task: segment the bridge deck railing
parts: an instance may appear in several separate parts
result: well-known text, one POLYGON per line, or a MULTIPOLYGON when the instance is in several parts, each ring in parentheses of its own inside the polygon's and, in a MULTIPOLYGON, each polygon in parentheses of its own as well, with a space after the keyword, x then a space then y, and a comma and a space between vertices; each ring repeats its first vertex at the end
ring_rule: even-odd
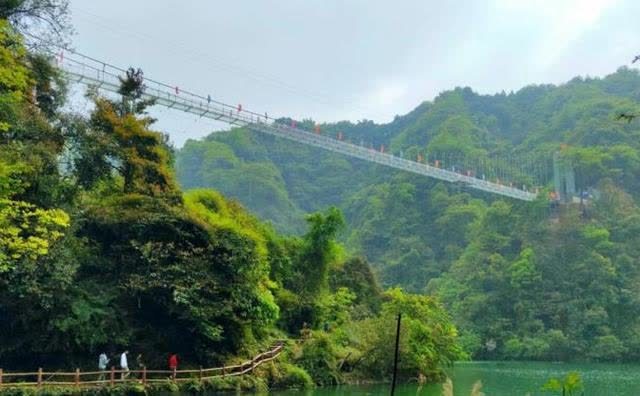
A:
POLYGON ((6 372, 0 369, 0 388, 7 387, 28 387, 61 386, 72 387, 113 386, 125 383, 140 383, 144 385, 170 381, 177 382, 200 381, 216 378, 220 378, 244 375, 250 373, 259 366, 275 359, 283 352, 284 344, 279 341, 273 348, 256 356, 252 359, 235 365, 225 365, 221 367, 177 370, 157 370, 144 368, 136 370, 123 370, 112 367, 105 371, 82 371, 78 368, 73 372, 46 372, 41 368, 36 372, 6 372))
MULTIPOLYGON (((233 126, 246 127, 256 132, 268 134, 390 167, 454 183, 460 183, 472 188, 521 200, 532 201, 537 197, 536 189, 503 184, 498 180, 494 182, 458 172, 403 158, 309 131, 293 126, 283 124, 267 116, 247 110, 240 105, 234 106, 160 82, 145 78, 145 88, 142 98, 152 100, 159 105, 205 118, 226 123, 233 126)), ((121 86, 120 78, 125 71, 79 54, 64 57, 58 64, 72 81, 89 85, 99 89, 117 93, 121 86)))

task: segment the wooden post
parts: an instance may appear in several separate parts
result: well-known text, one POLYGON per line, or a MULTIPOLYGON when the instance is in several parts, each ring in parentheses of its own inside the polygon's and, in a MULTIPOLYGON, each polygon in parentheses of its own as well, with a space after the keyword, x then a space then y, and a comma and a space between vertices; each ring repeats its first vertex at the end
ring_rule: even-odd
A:
POLYGON ((222 371, 222 377, 225 378, 226 374, 226 368, 223 364, 222 371))
POLYGON ((115 366, 111 366, 110 379, 110 385, 113 387, 115 384, 115 366))
POLYGON ((3 381, 3 369, 0 368, 0 387, 2 387, 3 381))
POLYGON ((75 383, 76 387, 79 387, 80 383, 80 370, 81 369, 77 368, 75 374, 75 383))
POLYGON ((173 367, 172 372, 173 370, 172 377, 174 382, 176 381, 177 377, 177 368, 175 367, 173 367))
POLYGON ((202 366, 200 366, 199 377, 200 383, 202 383, 203 377, 203 370, 202 366))
POLYGON ((43 374, 42 376, 43 371, 42 368, 40 368, 38 369, 37 380, 37 385, 39 389, 42 385, 42 380, 43 374))
POLYGON ((400 333, 401 325, 401 318, 402 314, 399 312, 397 319, 396 339, 395 346, 395 353, 394 360, 393 375, 391 391, 391 396, 394 396, 395 392, 396 381, 397 373, 397 369, 399 350, 400 333))
POLYGON ((146 387, 147 381, 147 373, 146 366, 143 366, 142 371, 142 382, 145 387, 146 387))

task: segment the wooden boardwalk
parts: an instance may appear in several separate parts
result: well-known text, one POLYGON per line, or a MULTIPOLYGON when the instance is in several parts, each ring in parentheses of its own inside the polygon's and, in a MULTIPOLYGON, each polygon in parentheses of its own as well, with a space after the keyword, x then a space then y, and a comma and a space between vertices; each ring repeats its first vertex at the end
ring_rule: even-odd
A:
POLYGON ((165 382, 169 380, 176 382, 199 381, 210 379, 244 375, 250 373, 257 367, 264 363, 274 360, 283 352, 284 344, 279 341, 274 347, 241 364, 211 368, 206 368, 182 370, 152 370, 148 369, 123 371, 112 366, 110 370, 84 372, 77 368, 75 372, 44 372, 41 367, 37 372, 5 372, 0 368, 0 388, 19 387, 25 387, 62 386, 83 388, 97 386, 114 386, 120 384, 137 382, 144 385, 165 382))

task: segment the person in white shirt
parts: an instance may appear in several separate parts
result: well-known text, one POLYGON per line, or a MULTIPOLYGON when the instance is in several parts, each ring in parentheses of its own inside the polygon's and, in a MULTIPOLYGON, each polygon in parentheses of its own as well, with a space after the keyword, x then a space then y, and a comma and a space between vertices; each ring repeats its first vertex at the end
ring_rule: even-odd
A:
POLYGON ((107 356, 106 353, 102 352, 99 356, 98 366, 100 373, 99 378, 98 376, 98 381, 102 381, 105 380, 105 377, 107 366, 110 360, 107 356))
POLYGON ((120 366, 122 371, 121 374, 121 378, 122 380, 126 379, 129 375, 129 371, 127 358, 128 350, 126 350, 121 354, 120 359, 120 366))

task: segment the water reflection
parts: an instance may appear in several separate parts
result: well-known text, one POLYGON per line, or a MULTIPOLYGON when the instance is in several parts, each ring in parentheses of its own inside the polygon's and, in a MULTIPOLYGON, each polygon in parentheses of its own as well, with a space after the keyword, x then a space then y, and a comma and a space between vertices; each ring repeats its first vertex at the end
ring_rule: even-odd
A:
MULTIPOLYGON (((458 396, 469 396, 475 382, 480 379, 483 384, 482 391, 487 396, 533 396, 552 395, 552 393, 544 393, 539 389, 550 377, 564 377, 569 371, 576 371, 581 374, 585 387, 584 396, 640 396, 640 365, 612 364, 574 364, 539 362, 473 362, 473 363, 457 363, 454 368, 448 370, 453 382, 453 395, 458 396)), ((276 392, 275 395, 336 396, 389 395, 389 385, 372 385, 370 386, 346 386, 335 388, 318 389, 306 392, 298 391, 276 392)), ((432 385, 421 387, 415 384, 401 385, 396 394, 400 396, 442 396, 442 385, 432 385)))

